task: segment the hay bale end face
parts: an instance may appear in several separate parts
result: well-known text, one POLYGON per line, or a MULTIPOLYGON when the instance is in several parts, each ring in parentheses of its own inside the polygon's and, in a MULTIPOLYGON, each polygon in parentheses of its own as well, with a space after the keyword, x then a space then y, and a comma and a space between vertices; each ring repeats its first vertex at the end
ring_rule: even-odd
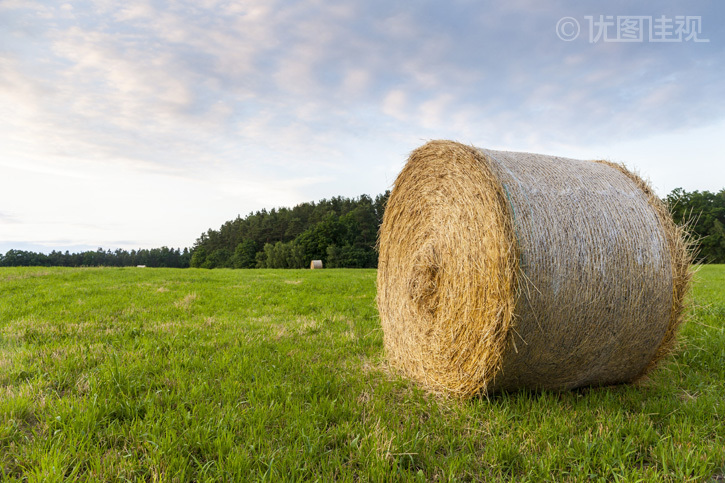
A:
POLYGON ((322 269, 323 267, 322 261, 320 260, 312 260, 310 264, 310 269, 322 269))
POLYGON ((534 154, 484 150, 449 141, 433 141, 414 151, 395 182, 381 225, 378 279, 378 302, 388 359, 392 365, 433 392, 447 392, 463 397, 509 389, 562 389, 629 382, 640 378, 671 350, 682 315, 683 301, 689 282, 690 257, 680 229, 672 221, 668 211, 645 182, 621 166, 601 161, 584 161, 534 154))

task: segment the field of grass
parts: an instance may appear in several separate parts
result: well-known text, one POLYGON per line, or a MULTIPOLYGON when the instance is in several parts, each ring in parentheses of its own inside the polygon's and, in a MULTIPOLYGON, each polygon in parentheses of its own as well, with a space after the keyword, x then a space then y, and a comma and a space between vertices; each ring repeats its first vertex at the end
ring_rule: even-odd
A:
POLYGON ((0 268, 0 480, 51 481, 480 481, 721 481, 725 470, 725 266, 705 266, 698 272, 693 298, 693 318, 682 332, 682 350, 640 387, 620 386, 561 393, 514 393, 462 402, 431 396, 385 369, 381 332, 375 304, 375 270, 232 270, 0 268))

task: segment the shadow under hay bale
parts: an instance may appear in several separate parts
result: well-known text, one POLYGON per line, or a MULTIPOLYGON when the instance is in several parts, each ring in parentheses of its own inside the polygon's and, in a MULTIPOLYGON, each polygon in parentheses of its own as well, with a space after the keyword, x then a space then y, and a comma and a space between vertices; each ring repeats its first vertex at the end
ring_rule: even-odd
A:
POLYGON ((449 141, 433 141, 414 151, 396 181, 388 202, 379 236, 378 302, 388 359, 393 366, 432 391, 452 393, 462 397, 510 389, 563 389, 634 381, 646 373, 671 350, 682 318, 683 300, 688 287, 690 257, 680 229, 672 222, 669 212, 645 182, 621 166, 606 162, 584 161, 534 154, 484 150, 449 141))

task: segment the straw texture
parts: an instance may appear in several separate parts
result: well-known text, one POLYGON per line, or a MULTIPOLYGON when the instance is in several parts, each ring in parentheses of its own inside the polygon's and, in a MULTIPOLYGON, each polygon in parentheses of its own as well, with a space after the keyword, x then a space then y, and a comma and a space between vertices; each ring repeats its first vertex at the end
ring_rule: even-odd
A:
POLYGON ((530 389, 560 389, 634 381, 652 368, 673 346, 689 280, 689 255, 683 238, 664 206, 644 181, 623 167, 604 162, 583 161, 533 154, 484 150, 448 141, 433 141, 414 151, 397 179, 386 208, 379 241, 378 302, 389 363, 433 391, 453 393, 462 397, 501 390, 530 389))
POLYGON ((310 269, 321 269, 323 268, 323 264, 321 260, 312 260, 310 264, 310 269))

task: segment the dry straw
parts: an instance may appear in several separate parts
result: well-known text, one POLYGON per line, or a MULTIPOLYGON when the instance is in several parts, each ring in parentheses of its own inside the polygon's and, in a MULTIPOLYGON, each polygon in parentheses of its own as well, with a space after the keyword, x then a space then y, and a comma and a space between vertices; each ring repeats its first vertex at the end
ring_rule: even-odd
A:
POLYGON ((323 268, 323 264, 321 260, 312 260, 310 264, 310 269, 321 269, 323 268))
POLYGON ((583 161, 535 154, 484 150, 449 141, 433 141, 414 151, 396 181, 385 211, 379 239, 378 302, 389 363, 432 391, 451 393, 463 397, 519 388, 560 389, 634 381, 644 375, 671 350, 683 311, 683 300, 688 287, 690 257, 680 229, 672 221, 668 211, 645 182, 621 166, 606 162, 583 161))

